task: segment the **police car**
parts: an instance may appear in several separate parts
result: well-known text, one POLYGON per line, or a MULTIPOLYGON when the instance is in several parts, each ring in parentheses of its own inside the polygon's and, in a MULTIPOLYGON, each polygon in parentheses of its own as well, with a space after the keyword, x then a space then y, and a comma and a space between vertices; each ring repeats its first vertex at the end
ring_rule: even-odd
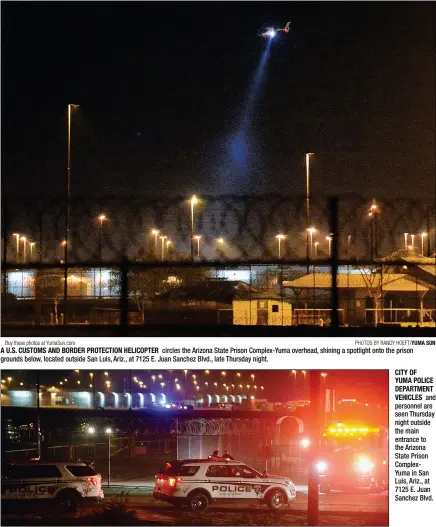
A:
POLYGON ((244 500, 248 500, 267 505, 270 509, 278 510, 296 498, 296 490, 294 484, 289 478, 262 474, 243 463, 235 460, 229 461, 222 460, 218 461, 199 459, 192 459, 188 460, 176 460, 168 462, 155 477, 155 484, 153 495, 155 499, 171 503, 177 506, 188 506, 192 512, 205 511, 209 505, 215 502, 236 502, 244 500))
POLYGON ((77 510, 81 502, 102 499, 104 495, 101 485, 101 476, 90 466, 84 463, 56 462, 38 462, 13 463, 8 465, 2 474, 2 507, 9 508, 37 502, 38 503, 54 504, 64 512, 73 512, 77 510))

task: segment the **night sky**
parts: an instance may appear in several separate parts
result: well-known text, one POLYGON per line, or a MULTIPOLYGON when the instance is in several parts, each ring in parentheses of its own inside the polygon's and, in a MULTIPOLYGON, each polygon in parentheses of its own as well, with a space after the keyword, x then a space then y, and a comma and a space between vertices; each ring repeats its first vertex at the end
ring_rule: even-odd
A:
POLYGON ((66 104, 75 103, 82 107, 74 114, 72 128, 72 196, 108 194, 171 196, 175 195, 283 192, 292 196, 305 193, 304 152, 316 152, 312 180, 312 192, 327 195, 354 192, 371 197, 429 197, 435 189, 435 4, 430 2, 337 2, 309 3, 273 2, 131 2, 2 2, 2 183, 5 194, 65 196, 66 171, 66 104), (267 25, 282 26, 290 19, 291 31, 274 42, 254 110, 251 141, 257 157, 248 177, 242 181, 228 168, 228 140, 238 123, 247 94, 266 43, 256 33, 267 25))

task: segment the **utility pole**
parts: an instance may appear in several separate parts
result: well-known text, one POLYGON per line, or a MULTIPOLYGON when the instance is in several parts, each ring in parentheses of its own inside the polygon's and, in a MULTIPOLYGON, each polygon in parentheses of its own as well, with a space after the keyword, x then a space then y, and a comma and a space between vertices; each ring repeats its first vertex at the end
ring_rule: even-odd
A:
MULTIPOLYGON (((306 258, 308 262, 311 255, 312 249, 309 244, 309 239, 310 217, 310 156, 314 156, 314 153, 306 153, 306 258)), ((307 265, 307 273, 309 273, 309 262, 307 265)))
POLYGON ((310 435, 311 439, 308 493, 308 507, 307 526, 315 526, 319 525, 319 477, 317 468, 317 464, 319 452, 320 428, 321 418, 321 372, 318 370, 312 370, 309 372, 310 394, 310 435))
POLYGON ((36 374, 36 397, 37 421, 36 425, 37 437, 37 456, 40 460, 41 456, 41 437, 40 414, 40 382, 39 371, 37 371, 36 374))

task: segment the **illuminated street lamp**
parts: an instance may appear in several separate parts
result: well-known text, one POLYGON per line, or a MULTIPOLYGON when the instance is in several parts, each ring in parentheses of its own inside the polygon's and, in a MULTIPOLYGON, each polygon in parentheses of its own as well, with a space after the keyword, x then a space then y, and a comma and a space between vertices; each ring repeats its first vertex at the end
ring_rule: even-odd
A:
POLYGON ((408 233, 405 232, 404 235, 404 247, 407 251, 408 245, 408 233))
POLYGON ((17 263, 19 260, 19 248, 20 234, 16 233, 15 233, 12 235, 16 237, 16 249, 17 263))
POLYGON ((313 234, 317 232, 317 229, 313 227, 309 227, 307 230, 307 234, 309 238, 309 245, 310 251, 308 248, 308 259, 312 258, 313 237, 313 234))
POLYGON ((380 212, 379 207, 374 200, 369 210, 368 216, 371 221, 370 241, 371 247, 371 259, 373 260, 378 254, 378 227, 377 216, 380 212))
POLYGON ((279 234, 275 236, 278 241, 278 257, 280 260, 281 256, 281 241, 285 239, 286 237, 286 236, 282 234, 279 234))
POLYGON ((104 214, 100 214, 98 218, 100 222, 100 229, 99 256, 100 263, 99 276, 99 295, 101 298, 102 282, 102 260, 103 238, 103 222, 107 220, 107 218, 104 214))
POLYGON ((164 253, 165 241, 167 238, 167 236, 162 235, 161 237, 160 235, 161 243, 161 260, 164 261, 164 253))
POLYGON ((422 232, 421 235, 421 252, 422 256, 425 256, 424 251, 424 239, 427 235, 427 233, 426 232, 422 232))
POLYGON ((314 257, 317 257, 318 255, 318 250, 319 242, 317 241, 315 242, 314 243, 314 257))
POLYGON ((100 222, 100 250, 99 248, 100 256, 100 265, 102 261, 102 255, 103 235, 103 222, 107 220, 107 219, 106 215, 102 214, 98 216, 98 218, 100 222))
POLYGON ((171 240, 167 240, 166 242, 166 246, 168 259, 170 259, 169 248, 172 243, 172 241, 171 240))
POLYGON ((151 233, 154 237, 154 254, 156 261, 158 257, 158 236, 160 232, 160 231, 156 229, 152 229, 151 233))
POLYGON ((33 255, 33 248, 36 242, 31 242, 30 244, 29 242, 30 252, 30 261, 32 261, 33 255))
POLYGON ((190 231, 191 237, 190 235, 191 241, 191 260, 194 260, 194 207, 198 202, 198 198, 194 195, 193 195, 190 200, 191 208, 191 216, 190 231))
POLYGON ((200 260, 200 241, 202 237, 201 235, 196 235, 192 237, 197 241, 197 256, 200 260))
POLYGON ((414 250, 414 246, 415 234, 411 234, 411 242, 412 250, 414 250))
POLYGON ((221 237, 216 239, 216 248, 218 257, 222 258, 225 256, 224 251, 225 246, 225 242, 224 238, 221 237))

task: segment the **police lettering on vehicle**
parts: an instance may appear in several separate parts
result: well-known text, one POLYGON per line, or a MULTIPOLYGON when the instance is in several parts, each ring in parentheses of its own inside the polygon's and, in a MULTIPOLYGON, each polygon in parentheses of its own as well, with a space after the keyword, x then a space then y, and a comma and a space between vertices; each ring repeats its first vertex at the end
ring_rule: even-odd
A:
POLYGON ((21 496, 29 496, 43 495, 48 493, 52 489, 45 485, 27 485, 23 484, 21 485, 15 485, 5 486, 2 491, 2 495, 6 496, 12 494, 16 493, 21 496))
POLYGON ((212 485, 212 491, 229 492, 251 492, 253 486, 249 485, 212 485))

